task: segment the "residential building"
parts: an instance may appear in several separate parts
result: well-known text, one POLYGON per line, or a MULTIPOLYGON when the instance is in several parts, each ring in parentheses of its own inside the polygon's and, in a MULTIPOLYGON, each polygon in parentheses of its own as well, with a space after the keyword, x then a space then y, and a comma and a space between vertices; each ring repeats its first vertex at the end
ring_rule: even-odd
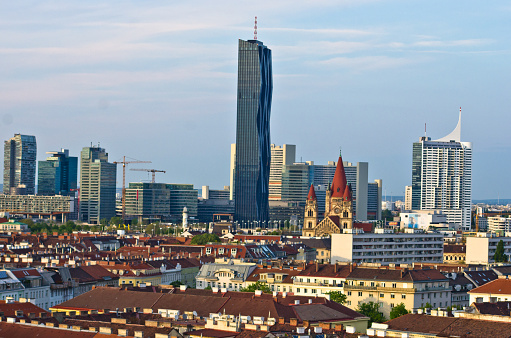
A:
POLYGON ((4 142, 4 167, 3 190, 3 194, 20 195, 35 195, 35 189, 36 166, 37 146, 35 136, 15 134, 14 137, 4 142))
POLYGON ((478 232, 475 237, 466 237, 466 264, 486 264, 495 262, 494 257, 497 246, 500 241, 502 241, 504 245, 504 252, 508 259, 511 255, 511 238, 509 233, 504 237, 496 237, 494 233, 482 233, 478 232))
POLYGON ((7 232, 29 232, 27 223, 16 222, 14 219, 10 219, 8 222, 0 223, 0 232, 4 233, 7 232))
POLYGON ((509 217, 495 216, 491 217, 487 217, 487 223, 488 231, 491 232, 495 233, 499 232, 503 234, 507 232, 511 232, 511 218, 509 217))
POLYGON ((94 224, 99 224, 102 219, 109 219, 115 216, 116 178, 116 164, 108 162, 108 154, 103 148, 92 146, 90 147, 84 147, 81 152, 80 177, 80 202, 79 209, 81 221, 94 224))
POLYGON ((198 211, 198 191, 194 189, 192 184, 143 183, 138 183, 129 183, 129 187, 126 190, 126 214, 132 217, 137 217, 141 223, 142 219, 155 220, 159 220, 171 222, 180 222, 182 218, 183 207, 187 207, 189 217, 193 218, 197 217, 198 211))
POLYGON ((444 263, 453 264, 464 264, 466 259, 466 246, 461 244, 445 244, 444 247, 444 263))
POLYGON ((235 220, 239 222, 244 221, 269 221, 268 201, 271 154, 270 143, 270 117, 272 97, 272 67, 271 50, 258 40, 239 40, 238 57, 237 115, 235 162, 235 220))
POLYGON ((394 233, 394 231, 385 229, 376 229, 376 233, 363 233, 355 229, 350 233, 338 233, 332 234, 332 247, 331 262, 376 263, 380 263, 386 265, 399 263, 403 264, 420 263, 443 263, 443 234, 439 233, 429 233, 418 230, 409 229, 404 233, 394 233))
POLYGON ((405 187, 405 201, 404 210, 401 211, 407 211, 412 210, 412 186, 410 185, 405 187))
POLYGON ((282 185, 283 187, 282 178, 283 170, 284 166, 291 165, 295 163, 296 153, 296 145, 285 144, 281 146, 279 146, 271 143, 271 161, 270 168, 269 191, 269 201, 278 201, 282 200, 282 185))
POLYGON ((38 161, 38 195, 45 195, 49 196, 58 195, 70 196, 74 197, 77 186, 77 180, 78 158, 69 156, 69 150, 63 149, 59 152, 46 152, 52 156, 47 157, 46 161, 38 161))
POLYGON ((215 263, 203 264, 201 267, 199 272, 196 277, 196 285, 197 289, 204 289, 209 287, 219 289, 225 289, 229 291, 238 291, 245 285, 245 281, 252 271, 256 268, 256 264, 254 263, 243 262, 239 260, 231 260, 217 259, 215 263))
POLYGON ((41 218, 48 218, 52 220, 66 221, 68 215, 75 210, 74 197, 66 196, 50 196, 28 195, 0 195, 0 210, 7 211, 12 215, 23 215, 30 218, 36 217, 41 218))
POLYGON ((498 279, 494 280, 476 288, 468 292, 470 296, 470 304, 474 303, 489 302, 493 303, 497 302, 506 301, 511 301, 511 281, 508 276, 499 276, 498 279))
POLYGON ((447 222, 456 224, 461 230, 469 231, 471 227, 472 146, 469 142, 461 142, 461 108, 460 111, 459 121, 453 132, 446 136, 434 141, 429 137, 425 136, 413 144, 412 177, 412 210, 440 210, 447 215, 447 222))

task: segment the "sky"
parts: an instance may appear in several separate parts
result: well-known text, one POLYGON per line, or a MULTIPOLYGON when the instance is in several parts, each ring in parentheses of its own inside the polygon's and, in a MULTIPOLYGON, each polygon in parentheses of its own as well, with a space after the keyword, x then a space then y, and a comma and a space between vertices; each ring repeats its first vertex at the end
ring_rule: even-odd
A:
MULTIPOLYGON (((298 159, 323 164, 336 160, 341 146, 344 160, 352 162, 369 162, 369 180, 383 179, 384 195, 403 195, 405 187, 411 183, 412 143, 424 135, 425 123, 428 136, 437 139, 450 133, 457 123, 459 108, 462 107, 462 141, 473 142, 473 199, 511 198, 510 76, 511 72, 511 4, 507 1, 316 0, 312 1, 201 1, 31 1, 3 1, 0 5, 0 120, 2 140, 19 133, 37 136, 38 160, 45 160, 45 152, 66 148, 77 157, 82 147, 99 144, 108 151, 110 161, 122 160, 122 156, 153 162, 149 164, 129 164, 128 168, 152 168, 167 171, 155 174, 159 182, 209 185, 211 189, 220 189, 229 184, 230 144, 235 142, 238 39, 253 39, 254 16, 258 16, 258 38, 272 50, 274 87, 271 117, 271 142, 277 144, 296 144, 298 159)), ((127 171, 127 182, 151 179, 146 172, 127 171)), ((118 187, 122 184, 122 170, 118 169, 118 187)))

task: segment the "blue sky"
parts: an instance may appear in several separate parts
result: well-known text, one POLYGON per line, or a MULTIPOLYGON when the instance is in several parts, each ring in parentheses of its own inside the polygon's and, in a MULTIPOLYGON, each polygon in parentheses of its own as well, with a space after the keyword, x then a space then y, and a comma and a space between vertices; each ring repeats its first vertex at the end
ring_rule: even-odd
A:
MULTIPOLYGON (((154 168, 168 171, 156 177, 161 182, 190 183, 220 188, 229 184, 230 143, 235 141, 236 103, 237 39, 252 39, 254 15, 258 15, 258 36, 273 52, 274 87, 271 126, 272 144, 297 144, 297 157, 320 164, 337 158, 340 145, 345 161, 369 161, 370 179, 381 178, 388 195, 402 195, 406 184, 410 184, 412 143, 424 134, 424 122, 432 139, 447 135, 456 125, 460 105, 462 109, 462 140, 473 142, 473 198, 510 197, 511 181, 508 174, 511 163, 510 102, 511 4, 507 1, 373 1, 369 0, 267 1, 20 1, 3 1, 0 7, 0 112, 3 140, 19 133, 37 135, 39 160, 45 159, 45 152, 65 148, 77 157, 82 147, 98 143, 108 151, 112 162, 125 156, 154 163, 134 165, 130 168, 154 168)), ((147 180, 149 175, 128 171, 128 181, 147 180)))

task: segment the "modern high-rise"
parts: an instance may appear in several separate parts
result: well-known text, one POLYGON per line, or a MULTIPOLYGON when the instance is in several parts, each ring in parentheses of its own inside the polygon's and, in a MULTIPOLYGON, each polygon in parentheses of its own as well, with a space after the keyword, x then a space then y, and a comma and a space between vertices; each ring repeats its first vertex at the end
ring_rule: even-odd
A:
POLYGON ((471 218, 472 146, 471 142, 461 142, 461 109, 459 119, 455 129, 448 135, 437 140, 433 140, 426 136, 420 138, 419 142, 413 143, 412 175, 412 210, 429 210, 438 209, 447 215, 447 222, 460 226, 461 230, 468 231, 471 227, 471 218))
POLYGON ((282 199, 282 179, 283 167, 287 165, 291 165, 295 162, 296 152, 296 146, 294 145, 284 144, 282 147, 271 143, 271 162, 270 167, 269 190, 269 201, 277 201, 282 199))
POLYGON ((80 220, 88 223, 97 224, 104 218, 108 220, 116 215, 115 209, 116 187, 116 164, 108 162, 108 154, 103 148, 92 146, 90 147, 84 147, 81 152, 80 177, 80 203, 79 207, 80 215, 80 220))
POLYGON ((61 149, 61 151, 49 152, 46 153, 52 156, 47 157, 46 161, 38 161, 38 195, 52 196, 54 195, 73 196, 76 194, 73 190, 77 189, 77 179, 78 157, 69 157, 69 150, 65 149, 61 149))
POLYGON ((36 163, 37 148, 35 136, 15 134, 14 137, 4 142, 4 167, 3 194, 22 195, 35 195, 35 189, 36 163))
POLYGON ((272 65, 271 50, 258 40, 239 40, 238 59, 237 112, 234 191, 235 205, 235 218, 238 222, 243 221, 258 221, 265 225, 269 218, 269 207, 268 203, 271 154, 270 143, 270 119, 272 96, 272 65))

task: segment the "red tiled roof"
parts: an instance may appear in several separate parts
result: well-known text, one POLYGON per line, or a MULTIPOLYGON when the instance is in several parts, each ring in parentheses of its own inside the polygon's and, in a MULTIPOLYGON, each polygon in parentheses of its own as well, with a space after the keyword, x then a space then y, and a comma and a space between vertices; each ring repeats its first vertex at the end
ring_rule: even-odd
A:
POLYGON ((317 198, 315 192, 314 186, 315 185, 311 184, 307 199, 310 200, 316 200, 317 198))
POLYGON ((336 169, 332 183, 331 190, 332 194, 331 197, 343 197, 346 187, 347 182, 344 168, 342 158, 343 157, 339 156, 336 169))
POLYGON ((26 269, 14 270, 10 271, 19 279, 22 278, 22 279, 27 277, 30 276, 41 277, 41 276, 37 270, 33 268, 30 268, 26 269))
POLYGON ((90 338, 94 337, 99 333, 93 332, 82 332, 76 331, 64 330, 53 328, 47 328, 39 326, 32 326, 12 323, 0 322, 0 330, 2 337, 17 338, 35 337, 40 338, 90 338))
POLYGON ((24 303, 18 302, 8 303, 4 300, 0 300, 0 311, 3 312, 5 317, 16 317, 16 311, 23 311, 24 316, 28 316, 29 313, 35 313, 38 318, 42 312, 47 314, 47 315, 51 314, 49 312, 29 302, 24 303))
POLYGON ((503 278, 498 279, 494 280, 476 288, 468 292, 474 294, 504 294, 511 295, 511 279, 503 278))

